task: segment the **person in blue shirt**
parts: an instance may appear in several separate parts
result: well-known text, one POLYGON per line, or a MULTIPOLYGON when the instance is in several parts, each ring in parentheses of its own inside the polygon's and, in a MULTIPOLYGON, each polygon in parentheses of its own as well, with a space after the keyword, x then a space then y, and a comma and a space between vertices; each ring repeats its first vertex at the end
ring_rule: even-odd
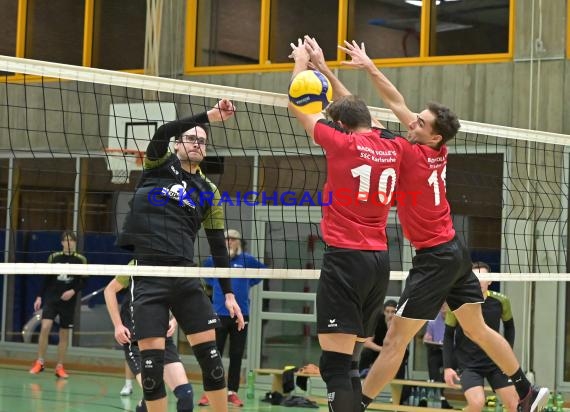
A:
POLYGON ((445 302, 442 306, 438 315, 434 320, 430 320, 427 324, 426 332, 423 338, 423 340, 427 347, 428 373, 430 381, 439 382, 443 382, 443 358, 442 351, 445 328, 445 316, 448 308, 445 302))
MULTIPOLYGON (((246 323, 244 329, 238 330, 235 319, 231 318, 225 306, 225 299, 218 281, 212 277, 205 279, 206 284, 213 288, 212 296, 213 306, 221 321, 221 326, 216 329, 216 341, 219 352, 223 354, 226 340, 229 335, 229 365, 227 381, 228 385, 228 403, 242 407, 243 403, 237 394, 239 388, 242 359, 247 339, 247 335, 249 315, 249 292, 250 288, 260 283, 263 279, 231 278, 232 288, 246 323)), ((226 243, 230 256, 230 268, 266 268, 266 266, 251 255, 244 251, 245 244, 239 231, 230 229, 225 232, 226 243)), ((210 255, 203 263, 203 267, 214 267, 213 260, 210 255)), ((205 393, 199 401, 199 406, 207 406, 209 402, 205 393)))

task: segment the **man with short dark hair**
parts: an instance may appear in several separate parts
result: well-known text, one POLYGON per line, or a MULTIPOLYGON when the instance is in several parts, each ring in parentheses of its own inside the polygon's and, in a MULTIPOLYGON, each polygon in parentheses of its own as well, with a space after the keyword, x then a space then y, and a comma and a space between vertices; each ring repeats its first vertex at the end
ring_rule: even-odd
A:
MULTIPOLYGON (((29 372, 34 375, 44 371, 44 357, 47 350, 49 336, 55 317, 59 315, 59 330, 58 359, 54 374, 59 378, 69 378, 63 366, 64 359, 67 351, 69 339, 69 331, 73 327, 77 297, 84 285, 84 278, 80 276, 73 276, 65 274, 44 276, 43 283, 34 303, 34 311, 42 310, 41 329, 38 344, 38 357, 29 372)), ((62 251, 53 253, 48 257, 48 263, 87 264, 87 259, 76 251, 77 241, 75 233, 71 231, 65 231, 61 237, 62 251)))
POLYGON ((417 252, 398 306, 398 311, 384 342, 383 350, 370 371, 363 385, 363 411, 396 372, 408 343, 428 320, 435 318, 445 300, 467 335, 481 347, 513 381, 521 401, 519 409, 523 412, 539 410, 546 404, 549 389, 532 386, 524 374, 512 349, 504 338, 485 324, 480 307, 484 300, 478 280, 472 270, 469 252, 455 233, 445 190, 446 169, 448 152, 445 143, 454 137, 460 126, 457 116, 448 108, 434 102, 418 114, 412 112, 407 106, 404 98, 392 83, 378 69, 365 52, 364 45, 360 46, 354 41, 340 48, 353 59, 343 64, 365 69, 370 76, 381 98, 408 130, 406 162, 402 162, 397 189, 405 193, 418 192, 416 204, 400 203, 396 206, 403 232, 417 252))
MULTIPOLYGON (((327 177, 324 192, 333 194, 328 205, 323 207, 321 227, 326 246, 317 291, 317 333, 322 352, 319 364, 321 375, 326 384, 329 411, 346 412, 360 410, 361 386, 358 367, 363 342, 371 336, 380 316, 389 280, 389 257, 387 249, 386 224, 399 169, 402 162, 402 144, 390 131, 376 126, 364 101, 350 94, 334 76, 324 73, 332 84, 334 101, 325 109, 331 121, 327 121, 322 113, 310 114, 303 113, 290 103, 289 108, 311 138, 324 149, 327 163, 327 177)), ((321 49, 315 40, 305 35, 304 41, 299 39, 297 45, 291 44, 293 51, 291 55, 295 61, 293 76, 308 68, 310 58, 318 59, 319 66, 327 69, 321 49)))

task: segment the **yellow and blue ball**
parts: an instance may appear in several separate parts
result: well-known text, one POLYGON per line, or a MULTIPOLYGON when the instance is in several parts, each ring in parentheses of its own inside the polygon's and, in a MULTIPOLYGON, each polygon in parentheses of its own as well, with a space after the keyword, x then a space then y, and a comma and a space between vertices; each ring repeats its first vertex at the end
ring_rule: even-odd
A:
POLYGON ((326 108, 332 99, 332 88, 327 78, 321 72, 314 70, 306 70, 297 74, 292 80, 289 86, 288 96, 291 103, 300 111, 306 114, 314 114, 320 112, 326 108))

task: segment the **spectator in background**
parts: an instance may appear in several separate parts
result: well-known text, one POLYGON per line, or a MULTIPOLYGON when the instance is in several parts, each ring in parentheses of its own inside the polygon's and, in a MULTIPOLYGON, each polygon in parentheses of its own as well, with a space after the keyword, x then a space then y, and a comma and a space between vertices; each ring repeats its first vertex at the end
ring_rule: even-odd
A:
MULTIPOLYGON (((518 395, 512 381, 477 344, 468 338, 458 323, 453 313, 449 312, 446 316, 445 322, 446 326, 443 350, 444 360, 444 376, 447 384, 460 383, 466 399, 468 412, 482 411, 485 405, 484 380, 485 378, 499 397, 506 409, 510 412, 517 412, 518 395), (456 361, 457 371, 454 365, 456 361)), ((485 300, 482 306, 482 313, 485 323, 498 333, 502 321, 504 337, 511 347, 514 345, 515 333, 514 321, 509 298, 501 293, 488 290, 491 281, 480 280, 481 289, 485 300)), ((475 262, 472 269, 476 273, 490 273, 490 267, 483 262, 475 262)))
MULTIPOLYGON (((428 321, 423 340, 427 350, 428 374, 430 382, 444 382, 443 365, 443 345, 445 330, 445 320, 446 314, 449 308, 445 302, 441 308, 437 316, 434 320, 428 321)), ((443 395, 442 391, 438 390, 442 409, 454 409, 443 395)))
POLYGON ((427 349, 428 370, 429 380, 433 382, 443 382, 443 356, 442 351, 445 329, 445 316, 448 309, 447 304, 443 303, 440 311, 434 320, 428 321, 426 331, 423 338, 424 343, 427 349))
MULTIPOLYGON (((69 331, 73 327, 77 297, 84 285, 84 278, 80 276, 73 276, 65 274, 56 275, 44 276, 42 287, 34 303, 34 311, 42 310, 41 328, 38 345, 38 357, 29 371, 32 374, 38 374, 44 370, 44 357, 47 350, 49 336, 55 317, 59 315, 59 327, 58 359, 55 370, 55 376, 65 379, 69 376, 62 365, 67 351, 69 339, 69 331)), ((87 259, 76 251, 77 242, 76 234, 71 231, 65 231, 61 237, 62 251, 53 253, 48 257, 48 263, 58 263, 87 264, 87 259)))
MULTIPOLYGON (((397 305, 397 301, 389 299, 385 302, 383 308, 383 316, 381 316, 374 332, 374 336, 367 339, 364 343, 364 348, 362 352, 359 365, 360 377, 365 378, 370 368, 378 356, 382 349, 382 344, 393 317, 396 312, 397 305)), ((406 369, 409 352, 406 348, 405 356, 395 377, 397 379, 406 379, 406 369)), ((404 385, 400 403, 404 404, 407 400, 411 392, 411 388, 404 385)))
MULTIPOLYGON (((214 309, 220 318, 221 326, 216 329, 216 342, 219 352, 223 355, 226 341, 229 335, 229 367, 227 379, 228 391, 228 404, 241 407, 243 403, 238 394, 241 372, 241 365, 246 343, 249 317, 249 294, 250 288, 260 283, 263 279, 237 278, 232 277, 231 281, 233 290, 238 304, 241 309, 245 322, 245 326, 243 330, 238 329, 235 319, 231 318, 225 306, 225 299, 218 281, 212 278, 205 279, 205 283, 213 289, 212 298, 214 309)), ((266 266, 250 254, 245 252, 245 243, 241 235, 237 230, 230 229, 225 232, 226 244, 229 252, 231 268, 266 268, 266 266)), ((209 400, 204 393, 199 402, 200 407, 209 405, 209 400)), ((203 267, 213 267, 214 263, 211 256, 204 261, 203 267)))
MULTIPOLYGON (((387 300, 384 304, 383 316, 379 320, 374 332, 374 336, 367 339, 364 343, 364 348, 361 355, 359 366, 361 377, 365 377, 370 367, 374 362, 382 349, 383 341, 391 321, 396 311, 397 303, 395 300, 387 300)), ((405 368, 407 361, 407 353, 395 378, 402 379, 405 377, 405 368)))

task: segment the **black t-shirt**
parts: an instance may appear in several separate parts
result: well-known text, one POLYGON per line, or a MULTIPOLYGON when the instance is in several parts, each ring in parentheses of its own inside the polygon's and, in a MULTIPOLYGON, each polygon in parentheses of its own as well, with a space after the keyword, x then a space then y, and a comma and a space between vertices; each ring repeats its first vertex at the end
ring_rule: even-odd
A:
POLYGON ((387 326, 386 322, 385 317, 383 314, 379 319, 376 328, 374 332, 373 342, 378 345, 381 346, 383 345, 383 342, 387 333, 387 326))
MULTIPOLYGON (((75 276, 64 274, 58 275, 48 275, 44 276, 44 280, 38 296, 41 297, 43 296, 55 298, 59 298, 63 292, 72 289, 77 293, 83 288, 85 280, 85 276, 75 276)), ((67 254, 61 251, 53 253, 48 257, 48 263, 53 263, 86 264, 87 262, 86 258, 82 255, 76 252, 69 254, 67 254)))
POLYGON ((198 120, 207 120, 207 116, 201 115, 186 119, 168 123, 157 130, 151 144, 154 144, 153 153, 161 157, 148 159, 149 147, 144 163, 143 174, 130 204, 131 208, 118 239, 118 246, 133 250, 138 257, 157 252, 157 254, 183 258, 188 261, 193 261, 195 236, 203 223, 205 229, 224 229, 224 216, 223 207, 219 201, 220 194, 216 186, 199 171, 194 174, 184 171, 176 155, 168 152, 168 141, 178 133, 196 126, 198 120), (156 154, 156 146, 160 147, 156 154))

